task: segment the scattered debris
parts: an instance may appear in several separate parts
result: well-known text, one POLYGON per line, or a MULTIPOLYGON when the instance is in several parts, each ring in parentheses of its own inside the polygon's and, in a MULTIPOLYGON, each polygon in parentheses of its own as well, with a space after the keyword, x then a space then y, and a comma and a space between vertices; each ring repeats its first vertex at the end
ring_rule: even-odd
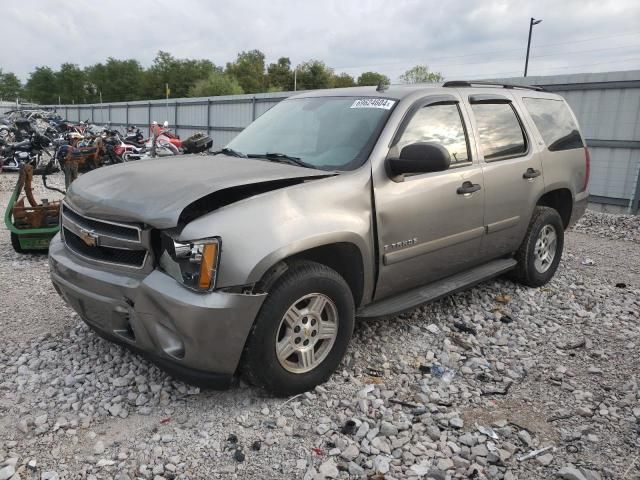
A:
POLYGON ((534 450, 528 453, 517 457, 517 460, 521 462, 524 461, 534 458, 541 454, 550 450, 554 447, 552 446, 548 446, 540 449, 534 450))
POLYGON ((439 365, 434 365, 431 366, 430 372, 433 377, 439 378, 448 383, 452 381, 457 373, 453 370, 439 365))
POLYGON ((474 335, 478 334, 477 333, 477 329, 473 326, 460 321, 456 321, 453 325, 457 329, 462 332, 467 333, 474 335))
POLYGON ((507 304, 507 303, 511 302, 512 298, 510 295, 504 294, 499 294, 495 296, 495 301, 503 304, 507 304))
POLYGON ((351 435, 355 432, 357 425, 355 421, 353 420, 347 420, 344 424, 341 430, 341 433, 345 435, 351 435))
POLYGON ((384 371, 379 369, 376 369, 371 367, 367 367, 366 370, 369 375, 373 377, 383 377, 384 375, 384 371))
POLYGON ((481 433, 495 440, 499 439, 499 437, 497 433, 491 428, 490 427, 480 426, 476 424, 476 429, 481 433))
POLYGON ((511 316, 504 314, 500 317, 500 322, 504 323, 505 324, 509 324, 513 322, 514 322, 514 320, 511 316))
POLYGON ((482 389, 481 394, 485 396, 494 395, 506 395, 509 391, 514 382, 508 382, 503 389, 482 389))
POLYGON ((398 400, 399 399, 390 398, 388 402, 398 404, 400 405, 411 408, 420 408, 425 406, 421 405, 415 403, 398 400))

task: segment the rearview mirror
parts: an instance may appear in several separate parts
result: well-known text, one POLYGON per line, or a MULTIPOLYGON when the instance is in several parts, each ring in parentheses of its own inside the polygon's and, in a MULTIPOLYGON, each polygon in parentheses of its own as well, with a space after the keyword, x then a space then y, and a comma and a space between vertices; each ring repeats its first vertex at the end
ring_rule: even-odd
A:
POLYGON ((447 149, 438 143, 428 142, 418 142, 406 146, 402 148, 399 158, 391 158, 387 160, 388 167, 392 176, 397 176, 405 174, 427 173, 432 172, 444 171, 449 168, 451 161, 450 155, 447 149))

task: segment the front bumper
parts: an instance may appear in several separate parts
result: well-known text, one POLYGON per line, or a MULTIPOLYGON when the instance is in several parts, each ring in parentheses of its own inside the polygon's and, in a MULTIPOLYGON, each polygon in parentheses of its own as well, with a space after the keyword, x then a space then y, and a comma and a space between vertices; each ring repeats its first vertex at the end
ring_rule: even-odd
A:
POLYGON ((85 322, 102 336, 141 353, 164 369, 190 382, 222 387, 228 384, 236 370, 249 332, 265 296, 214 292, 201 294, 187 290, 166 274, 156 270, 149 274, 106 270, 78 257, 68 250, 61 240, 60 235, 56 235, 51 242, 49 249, 50 275, 55 288, 65 300, 81 317, 85 322))

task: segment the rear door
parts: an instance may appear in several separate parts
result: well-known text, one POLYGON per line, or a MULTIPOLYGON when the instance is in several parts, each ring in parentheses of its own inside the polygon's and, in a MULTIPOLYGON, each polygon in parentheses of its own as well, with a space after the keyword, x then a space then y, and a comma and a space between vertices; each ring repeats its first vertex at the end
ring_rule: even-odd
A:
POLYGON ((377 300, 418 285, 422 285, 466 269, 478 261, 477 255, 484 232, 483 221, 484 197, 482 170, 472 151, 467 132, 467 118, 461 106, 459 97, 454 95, 438 95, 419 100, 410 108, 391 144, 388 157, 397 157, 404 146, 417 142, 437 142, 449 150, 452 162, 449 170, 413 175, 406 175, 402 181, 392 179, 386 174, 374 176, 374 186, 380 266, 378 287, 375 296, 377 300), (465 187, 473 192, 464 193, 465 187))
POLYGON ((544 189, 541 160, 527 132, 517 105, 509 94, 472 93, 468 97, 468 105, 477 142, 484 176, 485 198, 484 222, 487 234, 483 240, 481 256, 486 259, 498 257, 515 251, 524 237, 534 208, 544 189))

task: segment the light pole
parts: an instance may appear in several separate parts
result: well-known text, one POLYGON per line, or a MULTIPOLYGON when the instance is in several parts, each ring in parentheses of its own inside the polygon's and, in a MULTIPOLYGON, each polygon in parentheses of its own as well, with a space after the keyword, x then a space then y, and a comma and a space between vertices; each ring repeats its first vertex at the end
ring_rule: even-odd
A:
POLYGON ((537 20, 532 17, 531 16, 530 21, 528 40, 526 56, 524 73, 524 77, 526 77, 527 76, 529 57, 531 41, 532 34, 532 30, 533 26, 538 24, 542 22, 541 18, 537 20))

